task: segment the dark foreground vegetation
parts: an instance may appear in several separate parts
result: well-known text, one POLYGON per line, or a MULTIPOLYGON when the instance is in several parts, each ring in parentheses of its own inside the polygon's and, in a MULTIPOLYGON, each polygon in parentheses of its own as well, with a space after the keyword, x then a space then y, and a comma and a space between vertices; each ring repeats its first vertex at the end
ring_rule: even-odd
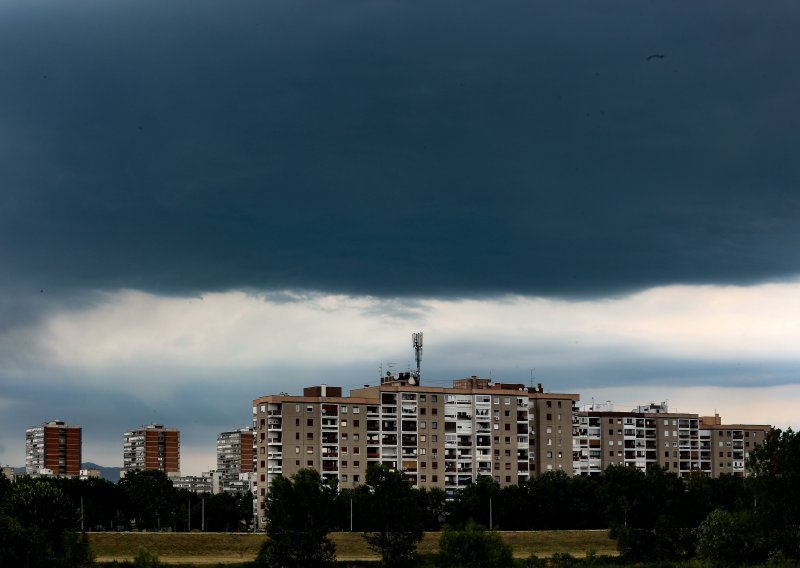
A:
MULTIPOLYGON (((336 547, 329 537, 330 532, 351 530, 364 534, 364 545, 380 559, 380 566, 490 567, 495 566, 606 566, 636 563, 644 565, 717 566, 753 565, 796 566, 800 557, 800 440, 794 432, 774 430, 765 444, 752 452, 748 465, 753 477, 709 479, 699 474, 683 480, 655 466, 645 473, 630 468, 610 467, 598 478, 570 477, 561 473, 550 473, 520 485, 503 488, 484 477, 447 501, 442 490, 414 490, 398 472, 379 467, 368 469, 364 486, 339 491, 312 470, 303 470, 291 479, 280 478, 272 486, 265 513, 269 521, 267 537, 255 561, 242 566, 284 567, 348 565, 336 561, 336 547), (488 528, 513 531, 553 529, 609 529, 617 542, 619 557, 591 555, 579 559, 560 552, 548 558, 512 558, 510 547, 488 528), (417 553, 424 531, 441 531, 438 553, 417 553)), ((0 476, 0 567, 92 566, 90 545, 81 530, 81 501, 84 529, 116 527, 180 531, 201 528, 201 499, 204 503, 206 530, 246 530, 251 519, 251 496, 199 496, 176 489, 158 472, 135 472, 115 485, 101 480, 21 479, 13 485, 0 476)), ((153 553, 142 549, 131 566, 154 566, 160 563, 153 553)), ((370 566, 375 562, 360 561, 357 565, 370 566)))

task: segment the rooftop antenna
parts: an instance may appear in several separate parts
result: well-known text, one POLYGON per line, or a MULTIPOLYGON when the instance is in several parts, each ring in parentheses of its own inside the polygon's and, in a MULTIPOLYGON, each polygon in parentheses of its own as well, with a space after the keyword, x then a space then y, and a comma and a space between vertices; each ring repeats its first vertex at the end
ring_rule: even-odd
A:
POLYGON ((416 370, 412 374, 412 384, 420 385, 420 370, 423 342, 423 333, 421 330, 420 332, 412 333, 412 345, 415 351, 416 370))

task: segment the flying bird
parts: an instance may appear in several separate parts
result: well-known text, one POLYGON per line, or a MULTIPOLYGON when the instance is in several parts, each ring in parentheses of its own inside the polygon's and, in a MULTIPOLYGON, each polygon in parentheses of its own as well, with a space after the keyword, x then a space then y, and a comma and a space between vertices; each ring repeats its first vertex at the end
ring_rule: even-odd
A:
POLYGON ((647 61, 649 61, 653 59, 662 59, 666 56, 664 54, 660 53, 654 53, 656 54, 652 54, 647 57, 647 61))

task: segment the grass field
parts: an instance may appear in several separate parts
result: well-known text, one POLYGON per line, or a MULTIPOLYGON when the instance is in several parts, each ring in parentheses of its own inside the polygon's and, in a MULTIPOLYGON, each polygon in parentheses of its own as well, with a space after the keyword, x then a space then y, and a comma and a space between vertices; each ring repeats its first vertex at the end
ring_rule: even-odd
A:
MULTIPOLYGON (((162 562, 173 564, 209 565, 244 562, 254 559, 265 538, 264 534, 228 533, 91 533, 89 537, 92 549, 99 561, 103 562, 132 560, 138 548, 143 547, 159 555, 162 562)), ((512 546, 515 557, 528 557, 532 552, 541 557, 548 557, 555 553, 569 553, 575 556, 583 556, 590 551, 600 554, 616 555, 616 545, 606 531, 558 531, 508 532, 498 531, 504 541, 512 546)), ((336 544, 338 560, 369 560, 378 558, 367 547, 360 533, 331 533, 331 538, 336 544)), ((440 533, 426 533, 418 549, 420 553, 437 553, 440 533)))

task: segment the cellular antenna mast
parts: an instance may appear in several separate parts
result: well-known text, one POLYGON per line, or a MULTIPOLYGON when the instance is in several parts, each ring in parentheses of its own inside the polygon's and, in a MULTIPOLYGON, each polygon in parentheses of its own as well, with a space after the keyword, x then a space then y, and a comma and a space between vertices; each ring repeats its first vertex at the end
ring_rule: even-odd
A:
POLYGON ((413 377, 415 380, 416 384, 420 384, 420 369, 422 353, 423 341, 423 333, 421 330, 420 332, 412 333, 412 345, 415 351, 416 370, 413 373, 413 377))

